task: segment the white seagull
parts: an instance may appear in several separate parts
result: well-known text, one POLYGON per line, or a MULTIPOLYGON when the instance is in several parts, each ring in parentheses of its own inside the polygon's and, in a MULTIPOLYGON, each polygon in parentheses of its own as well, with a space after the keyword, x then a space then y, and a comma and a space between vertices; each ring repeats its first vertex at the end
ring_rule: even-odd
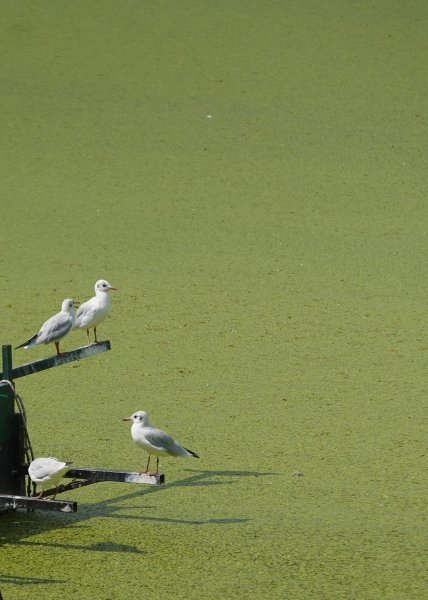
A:
POLYGON ((198 454, 188 449, 183 447, 177 442, 167 433, 150 425, 149 422, 149 415, 144 411, 137 411, 131 416, 122 420, 125 421, 132 421, 131 435, 134 442, 145 449, 149 454, 146 469, 143 473, 147 474, 150 462, 151 456, 156 454, 157 460, 156 470, 151 475, 157 475, 159 466, 159 456, 190 457, 199 458, 198 454))
POLYGON ((47 458, 38 458, 33 460, 28 467, 28 473, 32 481, 42 489, 42 490, 37 498, 41 498, 45 490, 52 486, 57 487, 59 482, 65 474, 69 471, 71 463, 63 462, 53 457, 47 458))
POLYGON ((98 280, 95 285, 95 293, 96 295, 89 300, 80 305, 80 308, 77 310, 74 328, 86 328, 88 341, 88 346, 90 343, 89 329, 94 328, 94 333, 95 343, 97 343, 96 327, 107 316, 110 311, 111 305, 111 296, 107 293, 111 290, 116 290, 118 289, 110 285, 108 281, 104 280, 98 280))
POLYGON ((22 347, 26 349, 32 346, 37 345, 42 343, 47 344, 53 342, 55 342, 57 353, 59 356, 61 354, 59 348, 59 340, 65 336, 73 327, 75 320, 75 308, 80 304, 72 299, 66 299, 62 302, 61 311, 46 321, 41 327, 38 333, 22 344, 16 347, 15 349, 22 348, 22 347))

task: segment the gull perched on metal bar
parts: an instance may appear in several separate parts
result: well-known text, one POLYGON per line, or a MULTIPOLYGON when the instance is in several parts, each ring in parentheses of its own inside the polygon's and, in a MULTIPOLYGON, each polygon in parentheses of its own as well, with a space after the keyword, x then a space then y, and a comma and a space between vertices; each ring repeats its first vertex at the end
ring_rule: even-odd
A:
POLYGON ((118 289, 110 285, 108 281, 104 280, 98 280, 95 285, 95 293, 96 295, 89 300, 81 304, 80 308, 77 310, 74 328, 86 329, 88 341, 88 346, 90 343, 89 329, 94 329, 94 335, 95 343, 97 343, 97 338, 96 329, 99 323, 103 321, 110 312, 111 304, 111 298, 108 292, 112 290, 116 290, 118 289))
POLYGON ((75 308, 80 304, 72 299, 65 299, 62 303, 61 311, 46 321, 41 327, 38 333, 22 344, 15 348, 26 348, 43 343, 46 344, 53 342, 55 343, 57 354, 60 355, 59 344, 59 340, 63 338, 73 327, 75 320, 75 308))
POLYGON ((71 463, 67 462, 63 462, 53 457, 47 458, 36 458, 29 464, 28 473, 32 481, 42 489, 42 490, 37 498, 41 498, 43 494, 43 491, 51 487, 57 487, 59 482, 65 474, 69 471, 71 463))
POLYGON ((149 415, 144 411, 138 411, 129 417, 122 420, 125 421, 132 421, 131 434, 133 441, 138 445, 144 448, 148 453, 148 461, 144 473, 148 472, 151 456, 156 455, 157 459, 156 470, 150 475, 157 475, 159 466, 159 456, 190 457, 199 458, 198 454, 188 449, 183 447, 167 433, 150 425, 149 422, 149 415))

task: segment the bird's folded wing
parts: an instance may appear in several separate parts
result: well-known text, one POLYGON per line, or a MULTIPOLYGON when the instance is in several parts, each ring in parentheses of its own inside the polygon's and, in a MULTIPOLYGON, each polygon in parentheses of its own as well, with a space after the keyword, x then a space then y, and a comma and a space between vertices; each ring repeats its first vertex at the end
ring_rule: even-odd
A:
POLYGON ((49 462, 45 463, 39 464, 32 466, 31 473, 32 476, 38 479, 43 479, 51 476, 57 471, 57 466, 53 465, 49 462))
POLYGON ((153 428, 150 432, 145 432, 145 436, 146 440, 156 448, 169 452, 173 453, 176 451, 177 445, 174 439, 167 433, 159 429, 153 428))
POLYGON ((59 313, 45 322, 41 328, 38 335, 38 339, 40 343, 43 342, 48 343, 57 340, 66 335, 71 328, 72 324, 72 319, 67 315, 59 313))

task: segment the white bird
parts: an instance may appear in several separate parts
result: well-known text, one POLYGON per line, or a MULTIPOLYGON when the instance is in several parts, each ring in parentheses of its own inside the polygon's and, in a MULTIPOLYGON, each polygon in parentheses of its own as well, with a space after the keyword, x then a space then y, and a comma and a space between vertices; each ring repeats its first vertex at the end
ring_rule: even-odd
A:
POLYGON ((86 328, 88 341, 88 346, 90 343, 89 329, 94 329, 95 344, 97 341, 96 329, 98 324, 103 321, 110 311, 111 305, 111 296, 107 293, 111 290, 117 290, 117 288, 113 287, 105 280, 98 280, 95 285, 95 293, 96 295, 89 300, 81 304, 79 309, 77 310, 74 328, 86 328))
POLYGON ((59 460, 53 457, 47 458, 38 458, 33 460, 28 467, 28 473, 32 481, 42 489, 42 490, 37 498, 42 497, 44 491, 52 486, 57 487, 59 482, 65 474, 69 471, 71 463, 59 461, 59 460))
POLYGON ((46 321, 41 327, 38 333, 22 344, 16 347, 15 349, 22 348, 28 348, 35 345, 43 343, 46 344, 53 342, 55 342, 57 353, 59 356, 61 354, 59 348, 59 340, 65 336, 73 327, 75 320, 75 307, 79 306, 79 303, 71 299, 65 299, 62 303, 61 311, 46 321))
POLYGON ((146 468, 143 473, 147 473, 150 464, 151 454, 156 455, 157 459, 156 469, 151 475, 157 475, 159 466, 159 456, 190 457, 199 458, 198 454, 188 449, 183 447, 177 442, 167 433, 150 425, 149 422, 149 415, 144 411, 137 411, 131 416, 122 420, 125 421, 132 421, 131 434, 133 441, 138 445, 144 448, 148 453, 148 460, 146 468))

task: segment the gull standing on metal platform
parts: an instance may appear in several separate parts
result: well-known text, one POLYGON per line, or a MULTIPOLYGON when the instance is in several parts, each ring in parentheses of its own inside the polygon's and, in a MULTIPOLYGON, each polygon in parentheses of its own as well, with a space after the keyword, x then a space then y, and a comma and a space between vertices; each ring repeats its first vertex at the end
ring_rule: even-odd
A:
POLYGON ((61 311, 46 321, 41 327, 38 333, 22 344, 15 348, 26 348, 43 343, 46 344, 54 342, 57 350, 57 355, 61 355, 59 348, 59 340, 65 336, 73 327, 75 320, 75 308, 80 304, 72 299, 65 299, 62 303, 61 311))
POLYGON ((50 487, 57 487, 59 482, 65 474, 69 471, 71 463, 59 461, 59 460, 53 457, 47 458, 38 458, 33 460, 30 464, 28 469, 28 473, 32 481, 42 489, 42 490, 37 498, 41 498, 44 491, 50 487))
POLYGON ((94 335, 95 343, 98 343, 96 331, 97 325, 109 314, 111 306, 111 298, 108 292, 117 289, 109 284, 107 280, 98 280, 95 285, 95 293, 96 295, 86 302, 82 303, 76 314, 74 328, 86 329, 88 341, 88 346, 90 343, 89 329, 94 329, 94 335))
POLYGON ((146 469, 143 473, 147 473, 150 464, 151 454, 156 455, 157 459, 156 469, 151 475, 157 475, 159 466, 159 456, 190 457, 199 458, 198 454, 188 449, 183 447, 177 442, 167 433, 150 425, 149 422, 149 415, 144 411, 137 411, 131 416, 122 420, 125 421, 132 421, 131 434, 133 441, 138 445, 144 448, 149 454, 146 469))

